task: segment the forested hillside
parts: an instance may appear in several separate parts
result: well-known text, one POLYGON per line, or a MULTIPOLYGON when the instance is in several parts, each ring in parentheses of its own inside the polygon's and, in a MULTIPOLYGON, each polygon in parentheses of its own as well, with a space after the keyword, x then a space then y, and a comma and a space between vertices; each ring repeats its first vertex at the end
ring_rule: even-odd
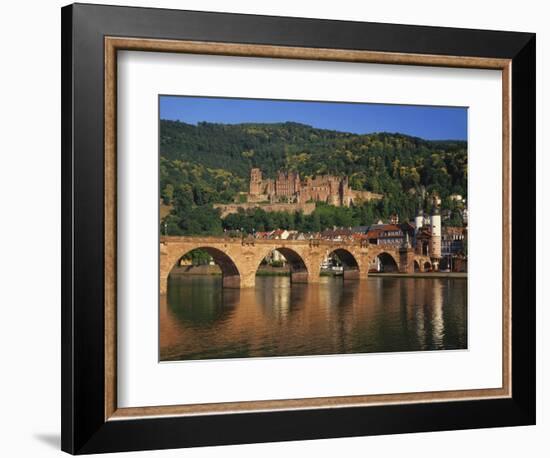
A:
POLYGON ((372 224, 378 218, 386 219, 390 214, 397 213, 403 221, 412 217, 419 205, 430 211, 431 201, 428 197, 436 192, 442 199, 442 209, 452 209, 455 224, 458 217, 457 205, 447 198, 453 193, 467 197, 467 144, 460 141, 429 141, 400 134, 384 133, 361 135, 319 129, 297 123, 228 125, 207 123, 192 125, 176 121, 160 120, 160 181, 161 197, 166 205, 172 206, 172 212, 163 222, 163 232, 178 234, 218 233, 235 226, 263 230, 282 225, 303 230, 313 230, 334 225, 372 224), (299 172, 302 177, 325 174, 349 176, 351 187, 357 190, 367 190, 384 194, 385 198, 379 202, 366 203, 359 208, 346 209, 322 206, 311 216, 266 214, 260 209, 239 215, 231 215, 222 221, 212 204, 232 201, 236 193, 248 190, 248 178, 251 167, 259 167, 266 177, 273 177, 278 170, 291 170, 299 172))

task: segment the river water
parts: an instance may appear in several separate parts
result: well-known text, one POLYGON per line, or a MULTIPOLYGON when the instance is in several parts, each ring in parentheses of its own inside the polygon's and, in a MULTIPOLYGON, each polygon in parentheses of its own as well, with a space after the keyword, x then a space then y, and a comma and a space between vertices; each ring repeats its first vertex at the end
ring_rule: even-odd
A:
POLYGON ((372 277, 367 280, 344 281, 341 277, 321 277, 321 283, 291 285, 289 277, 257 277, 255 289, 222 289, 221 276, 181 276, 170 277, 167 296, 161 296, 160 311, 160 357, 162 361, 280 356, 319 355, 357 353, 460 349, 467 349, 467 280, 460 278, 418 278, 372 277))

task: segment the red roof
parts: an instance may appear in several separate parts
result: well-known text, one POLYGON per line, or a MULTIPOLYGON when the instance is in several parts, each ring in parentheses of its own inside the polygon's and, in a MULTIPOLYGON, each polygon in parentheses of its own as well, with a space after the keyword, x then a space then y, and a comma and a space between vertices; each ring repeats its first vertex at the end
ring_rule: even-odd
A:
POLYGON ((383 224, 385 225, 380 225, 373 229, 370 229, 367 233, 367 237, 370 238, 378 238, 382 236, 385 232, 394 231, 401 231, 402 233, 403 229, 400 226, 392 224, 383 224))
POLYGON ((443 230, 446 235, 463 235, 464 233, 464 227, 448 226, 446 227, 444 227, 443 230))

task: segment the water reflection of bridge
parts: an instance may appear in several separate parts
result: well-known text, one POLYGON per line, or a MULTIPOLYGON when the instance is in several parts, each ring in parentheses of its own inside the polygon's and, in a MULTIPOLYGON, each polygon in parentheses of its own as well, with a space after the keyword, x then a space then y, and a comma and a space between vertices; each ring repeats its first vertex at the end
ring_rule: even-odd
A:
POLYGON ((378 351, 409 351, 465 348, 467 340, 466 314, 466 283, 463 279, 374 277, 368 280, 343 283, 333 278, 325 278, 316 284, 296 284, 291 286, 288 277, 262 277, 257 280, 257 288, 233 289, 222 289, 220 278, 190 276, 174 278, 167 295, 160 297, 160 334, 161 360, 350 353, 378 351))
POLYGON ((364 240, 351 242, 319 239, 301 240, 293 240, 215 237, 162 236, 160 240, 160 294, 166 294, 168 277, 172 269, 182 257, 193 250, 200 249, 208 253, 222 270, 223 287, 241 288, 254 287, 256 272, 262 260, 274 250, 279 251, 286 259, 290 268, 292 283, 319 282, 321 263, 329 255, 335 254, 344 266, 343 275, 344 279, 356 279, 367 278, 369 269, 378 258, 387 270, 394 270, 405 274, 431 268, 430 258, 416 253, 410 248, 402 248, 398 249, 369 244, 364 240))

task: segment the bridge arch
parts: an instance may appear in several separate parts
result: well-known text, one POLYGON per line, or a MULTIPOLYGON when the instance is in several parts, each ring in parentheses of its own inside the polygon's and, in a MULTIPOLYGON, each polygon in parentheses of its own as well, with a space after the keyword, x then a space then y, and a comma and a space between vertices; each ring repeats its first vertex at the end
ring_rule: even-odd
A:
POLYGON ((380 272, 399 272, 399 266, 398 261, 394 257, 394 256, 387 252, 383 251, 378 254, 377 257, 380 263, 380 272))
MULTIPOLYGON (((307 283, 308 280, 309 270, 305 261, 301 254, 294 250, 284 246, 276 247, 269 249, 261 259, 260 263, 275 251, 280 253, 284 257, 288 264, 290 270, 291 282, 296 283, 307 283)), ((256 269, 256 273, 260 265, 256 269)))
POLYGON ((432 266, 431 262, 427 261, 425 261, 423 265, 423 268, 424 272, 430 272, 432 270, 432 266))
POLYGON ((421 270, 420 263, 416 260, 414 260, 413 263, 414 272, 421 272, 421 270))
POLYGON ((228 254, 218 248, 207 246, 199 246, 195 248, 186 250, 187 251, 178 254, 175 261, 171 264, 168 276, 169 278, 174 268, 180 261, 183 258, 194 251, 200 250, 211 256, 216 265, 220 268, 222 275, 223 287, 240 288, 240 273, 236 263, 228 254))
POLYGON ((327 253, 327 257, 333 255, 339 260, 342 265, 343 269, 343 275, 342 275, 345 280, 350 279, 360 279, 361 270, 358 259, 356 257, 352 252, 344 248, 339 247, 332 250, 327 253))
POLYGON ((362 278, 367 278, 369 266, 369 259, 376 255, 368 246, 351 243, 335 243, 331 241, 317 240, 262 240, 264 239, 221 237, 161 236, 160 243, 160 276, 159 290, 162 295, 167 293, 168 278, 178 260, 191 251, 199 249, 209 254, 222 271, 224 287, 251 288, 255 286, 257 270, 263 259, 274 250, 279 251, 289 261, 293 282, 319 282, 322 261, 327 252, 335 252, 346 267, 346 278, 353 278, 354 274, 362 278))

